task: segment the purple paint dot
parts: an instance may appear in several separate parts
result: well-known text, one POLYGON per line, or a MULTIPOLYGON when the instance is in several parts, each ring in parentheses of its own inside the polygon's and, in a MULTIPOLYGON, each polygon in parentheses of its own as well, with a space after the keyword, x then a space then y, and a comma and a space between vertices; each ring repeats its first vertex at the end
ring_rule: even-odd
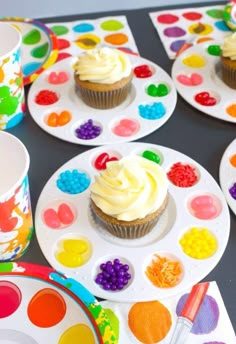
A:
POLYGON ((177 40, 173 42, 172 42, 170 46, 170 50, 174 52, 177 52, 183 45, 186 41, 187 40, 177 40))
MULTIPOLYGON (((208 334, 213 331, 216 327, 218 323, 219 317, 219 309, 218 305, 216 301, 212 296, 206 295, 198 313, 194 322, 191 332, 197 335, 202 334, 208 334)), ((181 312, 189 294, 184 294, 179 300, 176 308, 176 312, 178 316, 179 316, 181 312)))
POLYGON ((175 26, 176 27, 170 27, 165 29, 164 31, 164 35, 166 35, 168 37, 180 37, 185 35, 186 33, 186 31, 179 27, 175 26))

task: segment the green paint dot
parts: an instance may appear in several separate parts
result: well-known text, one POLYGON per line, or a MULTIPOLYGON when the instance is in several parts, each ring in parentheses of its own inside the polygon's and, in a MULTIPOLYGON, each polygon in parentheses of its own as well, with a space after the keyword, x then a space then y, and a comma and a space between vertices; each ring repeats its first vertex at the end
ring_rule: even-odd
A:
POLYGON ((69 30, 66 26, 60 25, 55 25, 51 27, 51 30, 58 36, 60 36, 68 33, 69 31, 69 30))
POLYGON ((210 55, 216 56, 220 56, 221 52, 221 47, 218 45, 211 45, 209 46, 208 46, 207 50, 210 55))
POLYGON ((49 48, 49 45, 47 41, 46 43, 31 50, 31 56, 35 58, 42 58, 46 56, 49 48))
POLYGON ((224 11, 223 10, 215 9, 211 9, 207 11, 206 10, 207 15, 215 19, 223 19, 223 15, 224 11))
POLYGON ((13 263, 9 262, 5 262, 7 263, 1 263, 0 266, 0 272, 11 272, 13 269, 13 263))
POLYGON ((120 21, 116 20, 108 20, 106 21, 101 24, 101 28, 106 31, 117 31, 125 27, 123 25, 120 21))
POLYGON ((116 337, 118 343, 119 335, 119 320, 117 316, 115 314, 111 309, 106 308, 105 310, 104 308, 105 313, 106 313, 109 320, 111 326, 113 330, 116 337))
POLYGON ((30 31, 25 35, 23 36, 23 40, 22 40, 24 44, 29 45, 37 44, 41 39, 41 35, 39 31, 35 29, 34 29, 30 31))

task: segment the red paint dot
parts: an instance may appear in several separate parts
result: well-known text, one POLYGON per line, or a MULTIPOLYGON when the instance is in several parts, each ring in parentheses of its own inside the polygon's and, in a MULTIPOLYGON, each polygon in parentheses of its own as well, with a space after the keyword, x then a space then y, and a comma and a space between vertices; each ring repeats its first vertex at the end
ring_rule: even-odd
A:
POLYGON ((66 52, 61 52, 63 53, 59 53, 57 59, 56 63, 57 62, 58 62, 64 59, 73 56, 71 54, 66 52))
POLYGON ((157 17, 157 21, 162 24, 171 24, 176 23, 179 19, 179 17, 175 15, 169 14, 162 14, 157 17))
POLYGON ((192 21, 197 20, 198 20, 202 18, 202 14, 201 14, 197 12, 187 12, 182 15, 185 19, 192 21))
POLYGON ((8 281, 0 281, 0 318, 4 318, 9 316, 15 312, 18 308, 21 302, 22 296, 20 291, 18 287, 14 284, 8 281))
POLYGON ((70 42, 68 40, 60 38, 57 39, 58 45, 58 49, 61 50, 65 49, 70 47, 70 42))
POLYGON ((63 297, 55 290, 49 288, 45 288, 37 292, 32 298, 29 303, 27 311, 29 319, 34 325, 42 328, 46 328, 54 326, 58 324, 64 317, 66 313, 66 304, 63 297))

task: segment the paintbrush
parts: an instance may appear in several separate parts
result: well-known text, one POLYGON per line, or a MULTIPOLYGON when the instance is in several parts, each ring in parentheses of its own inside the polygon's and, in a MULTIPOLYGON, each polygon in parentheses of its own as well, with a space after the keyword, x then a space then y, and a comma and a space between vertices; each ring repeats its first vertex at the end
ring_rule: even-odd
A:
POLYGON ((177 320, 177 322, 171 339, 170 344, 182 344, 186 343, 186 341, 191 330, 195 319, 198 313, 203 301, 206 294, 209 286, 209 281, 204 283, 200 283, 193 286, 189 295, 188 296, 183 308, 177 320))

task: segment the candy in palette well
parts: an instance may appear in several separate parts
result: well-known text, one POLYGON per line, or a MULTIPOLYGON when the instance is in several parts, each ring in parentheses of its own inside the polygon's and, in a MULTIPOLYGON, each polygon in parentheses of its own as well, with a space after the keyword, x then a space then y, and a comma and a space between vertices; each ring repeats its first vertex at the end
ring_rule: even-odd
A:
POLYGON ((215 266, 224 252, 229 237, 229 211, 222 192, 215 181, 204 168, 190 158, 176 151, 160 146, 144 143, 125 143, 121 145, 115 144, 94 148, 72 159, 55 172, 43 189, 38 201, 35 216, 36 233, 41 250, 50 264, 55 268, 81 281, 94 295, 104 298, 117 301, 136 301, 141 299, 146 300, 167 297, 178 293, 206 276, 215 266), (154 229, 150 233, 139 239, 123 239, 115 237, 104 229, 92 216, 89 205, 90 186, 97 174, 105 168, 108 161, 115 160, 128 155, 138 155, 159 163, 167 174, 169 181, 169 200, 166 208, 154 229))
POLYGON ((69 22, 51 23, 47 24, 57 37, 59 53, 57 59, 59 61, 67 57, 76 56, 81 52, 95 48, 98 46, 104 45, 114 47, 133 54, 138 54, 138 50, 135 43, 133 36, 125 16, 118 16, 114 17, 105 17, 94 19, 81 20, 69 22))
POLYGON ((228 146, 225 150, 220 163, 219 172, 220 184, 223 192, 230 207, 232 211, 236 214, 236 140, 233 140, 228 146))
POLYGON ((176 58, 178 52, 186 43, 190 47, 197 44, 213 40, 223 41, 223 37, 230 32, 230 28, 227 25, 224 19, 225 5, 214 6, 179 9, 171 9, 171 13, 164 11, 153 12, 149 13, 152 22, 157 31, 169 58, 172 59, 176 58))
POLYGON ((75 84, 73 72, 73 64, 77 61, 75 57, 68 58, 58 62, 40 75, 31 87, 28 96, 28 107, 31 115, 38 125, 44 130, 50 134, 66 141, 84 145, 98 145, 122 142, 132 141, 147 135, 159 128, 168 120, 173 113, 177 99, 177 93, 172 80, 168 74, 157 65, 150 61, 138 56, 130 55, 130 59, 132 64, 134 75, 132 82, 131 90, 126 100, 118 106, 112 109, 102 110, 93 108, 85 104, 82 100, 80 96, 75 90, 75 84))
POLYGON ((188 49, 184 52, 174 61, 171 74, 178 93, 191 105, 195 108, 206 114, 222 120, 235 123, 236 121, 236 113, 235 90, 227 86, 223 81, 221 77, 220 55, 221 51, 221 44, 217 41, 211 41, 194 46, 188 49))
POLYGON ((21 32, 22 36, 21 59, 22 57, 22 71, 25 85, 29 84, 35 80, 38 76, 42 72, 56 61, 58 54, 58 45, 56 35, 44 24, 37 20, 18 18, 9 17, 0 19, 13 25, 21 32))
MULTIPOLYGON (((102 301, 102 305, 110 320, 119 342, 124 343, 136 344, 141 343, 145 344, 152 343, 169 344, 170 342, 177 318, 184 305, 189 294, 189 289, 183 293, 173 297, 159 301, 156 299, 146 302, 126 303, 102 301)), ((211 282, 208 290, 195 321, 187 342, 193 344, 231 344, 235 343, 235 336, 234 331, 226 310, 219 290, 217 286, 216 282, 211 282)))
POLYGON ((116 344, 115 335, 111 327, 108 319, 103 309, 93 295, 78 282, 61 274, 50 268, 33 264, 23 263, 1 263, 0 266, 0 333, 0 343, 9 343, 28 344, 47 343, 49 337, 51 343, 65 344, 69 344, 77 343, 78 337, 81 344, 110 343, 116 344))

